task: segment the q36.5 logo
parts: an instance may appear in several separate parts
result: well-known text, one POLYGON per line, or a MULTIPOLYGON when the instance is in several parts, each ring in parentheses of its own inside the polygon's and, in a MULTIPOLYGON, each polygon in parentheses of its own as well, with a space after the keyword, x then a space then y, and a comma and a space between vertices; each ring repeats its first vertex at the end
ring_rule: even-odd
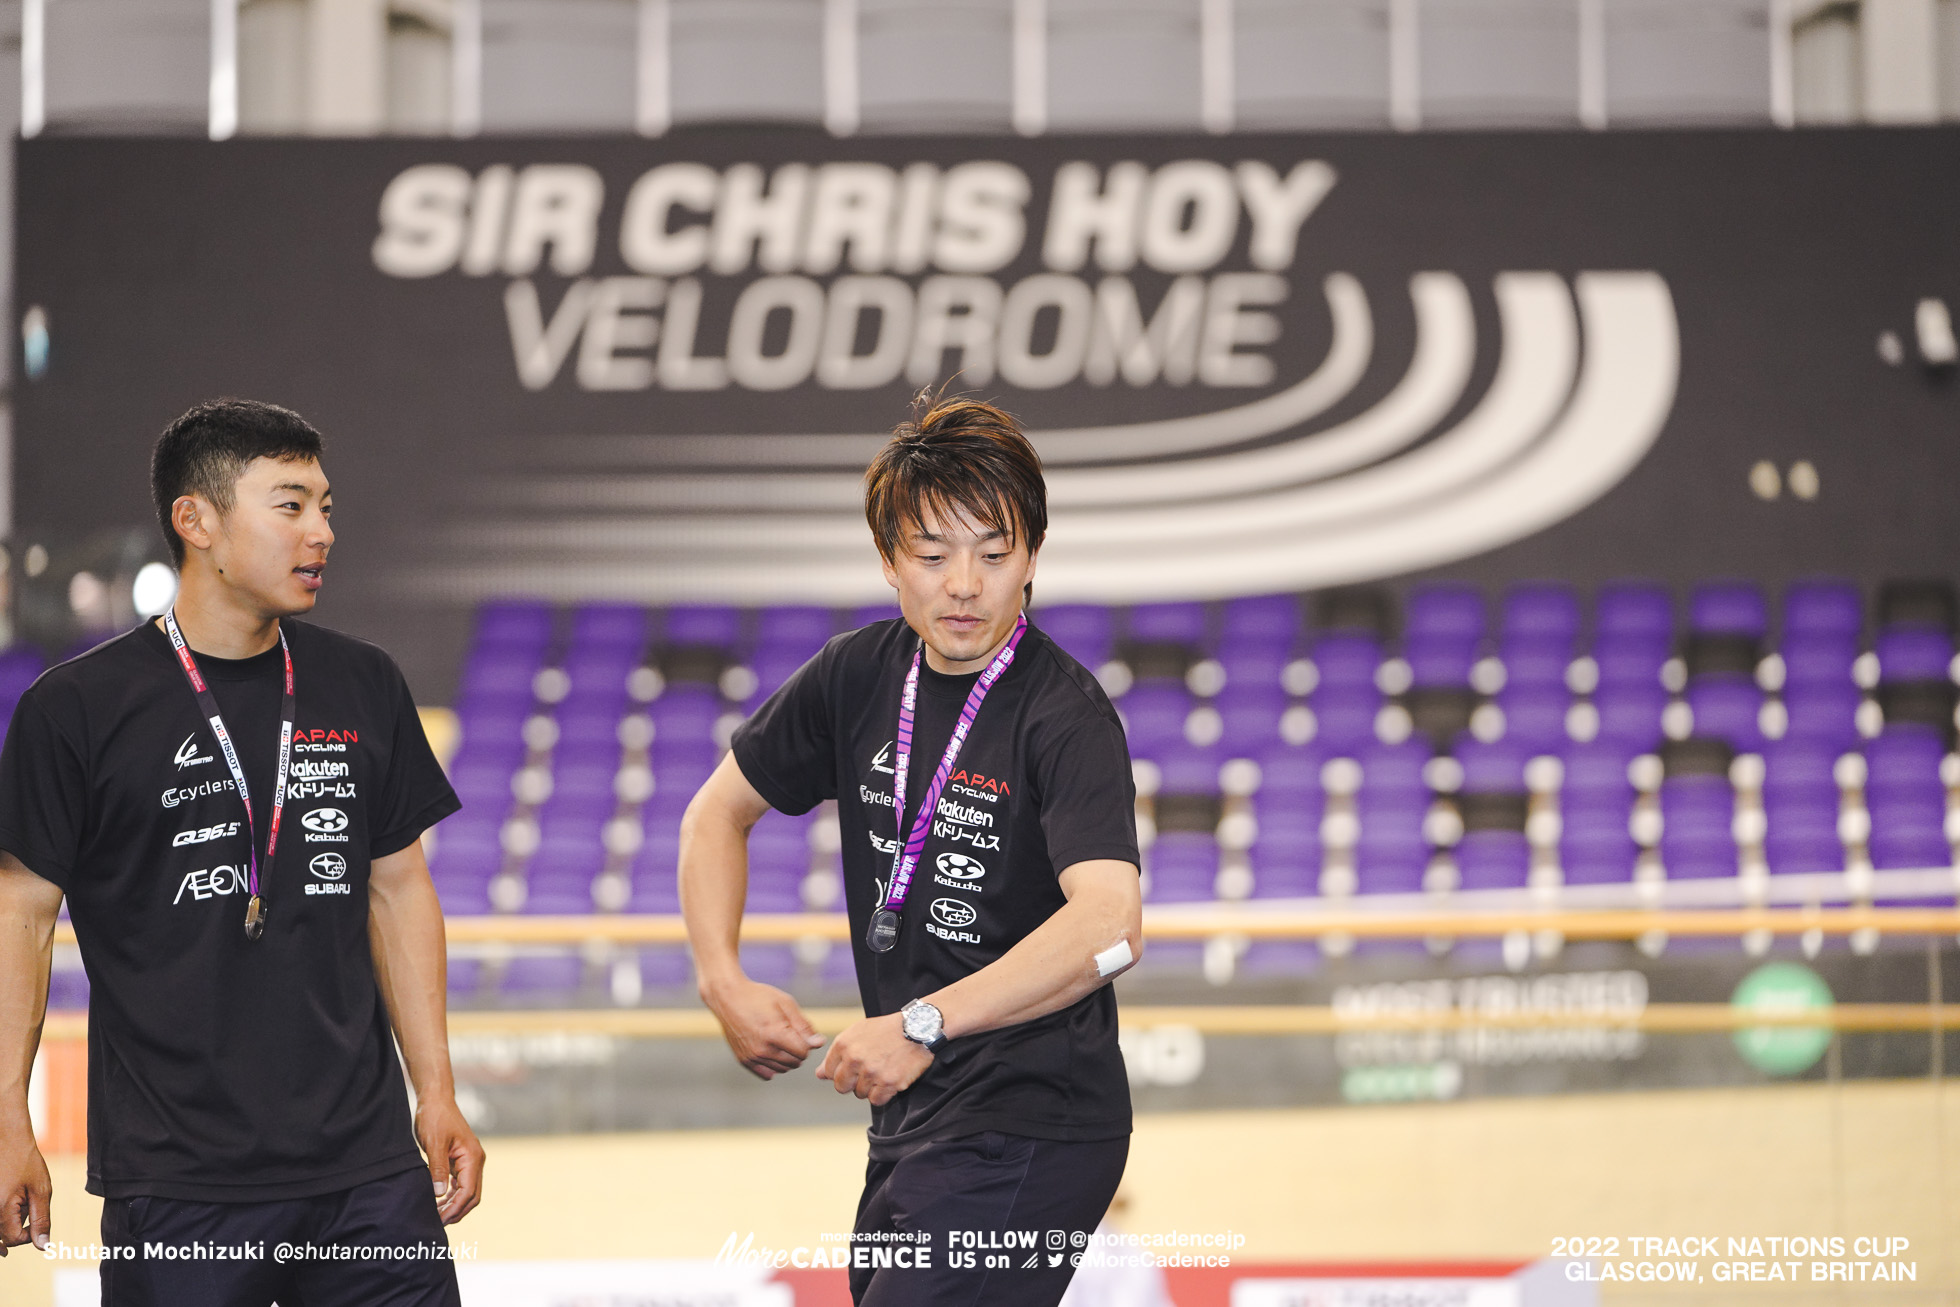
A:
POLYGON ((344 876, 347 870, 347 862, 342 854, 330 851, 318 855, 309 862, 309 869, 314 875, 327 880, 338 880, 344 876))
POLYGON ((335 834, 345 831, 349 823, 347 815, 341 810, 334 808, 320 808, 308 812, 301 819, 302 826, 309 831, 325 834, 335 834))
POLYGON ((931 905, 931 915, 939 923, 950 928, 959 929, 972 925, 977 916, 977 911, 969 904, 954 899, 942 898, 934 901, 931 905))

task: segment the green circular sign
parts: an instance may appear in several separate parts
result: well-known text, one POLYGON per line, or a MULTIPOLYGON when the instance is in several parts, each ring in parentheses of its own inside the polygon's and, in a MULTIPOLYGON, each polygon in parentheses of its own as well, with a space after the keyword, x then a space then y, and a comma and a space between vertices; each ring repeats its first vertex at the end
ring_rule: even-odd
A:
MULTIPOLYGON (((1827 1012, 1833 1005, 1833 995, 1827 983, 1813 970, 1797 962, 1777 961, 1763 965, 1749 974, 1735 990, 1731 1005, 1743 1011, 1784 1016, 1808 1012, 1827 1012)), ((1829 1026, 1773 1025, 1738 1029, 1734 1035, 1735 1044, 1746 1062, 1770 1075, 1787 1076, 1803 1073, 1815 1064, 1829 1046, 1833 1033, 1829 1026)))

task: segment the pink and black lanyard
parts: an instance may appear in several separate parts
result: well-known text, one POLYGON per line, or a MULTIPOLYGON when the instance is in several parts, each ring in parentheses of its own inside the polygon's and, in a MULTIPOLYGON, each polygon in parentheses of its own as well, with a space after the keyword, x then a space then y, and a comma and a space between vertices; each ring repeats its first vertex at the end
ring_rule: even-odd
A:
MULTIPOLYGON (((941 761, 932 778, 903 846, 896 852, 885 898, 873 913, 866 934, 866 946, 874 952, 888 952, 895 946, 902 910, 916 866, 923 851, 941 795, 988 692, 1010 666, 1028 623, 1024 614, 1017 617, 1016 628, 970 690, 941 761)), ((903 822, 923 647, 916 652, 903 688, 895 746, 894 773, 894 820, 903 822)))
MULTIPOLYGON (((256 940, 263 936, 268 908, 262 896, 253 808, 245 774, 214 697, 199 671, 174 616, 174 608, 165 612, 163 620, 181 667, 212 730, 245 809, 248 840, 250 898, 244 928, 247 940, 256 940)), ((273 864, 286 792, 296 712, 294 667, 282 628, 279 639, 286 668, 281 713, 281 737, 277 768, 277 783, 270 814, 265 864, 269 872, 273 864)))

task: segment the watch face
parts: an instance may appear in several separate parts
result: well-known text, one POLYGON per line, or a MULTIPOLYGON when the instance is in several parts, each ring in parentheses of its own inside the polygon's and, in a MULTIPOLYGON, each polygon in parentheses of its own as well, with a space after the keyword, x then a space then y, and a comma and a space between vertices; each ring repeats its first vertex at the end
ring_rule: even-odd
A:
POLYGON ((938 1035, 941 1029, 941 1020, 938 1013, 930 1006, 921 1004, 904 1009, 902 1014, 904 1033, 916 1042, 928 1041, 938 1035))

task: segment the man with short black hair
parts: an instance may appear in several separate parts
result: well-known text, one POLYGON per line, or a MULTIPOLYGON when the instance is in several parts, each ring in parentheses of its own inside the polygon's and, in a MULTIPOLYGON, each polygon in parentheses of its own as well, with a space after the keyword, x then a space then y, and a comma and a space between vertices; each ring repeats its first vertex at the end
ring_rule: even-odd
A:
POLYGON ((790 994, 745 977, 737 952, 746 888, 746 833, 771 806, 793 815, 836 799, 848 911, 864 1017, 832 1042, 815 1074, 873 1104, 870 1156, 850 1285, 861 1307, 954 1303, 1055 1304, 1066 1289, 1078 1243, 1102 1218, 1124 1170, 1132 1118, 1110 981, 1142 951, 1134 785, 1120 721, 1092 675, 1027 622, 1024 612, 1047 522, 1040 460, 1010 416, 983 402, 947 400, 900 428, 867 471, 866 514, 903 616, 836 637, 737 731, 730 752, 690 805, 682 825, 679 884, 702 993, 741 1063, 764 1080, 797 1067, 822 1040, 790 994), (1018 1251, 1004 1270, 948 1245, 948 1232, 1000 1233, 1060 1231, 1065 1244, 1018 1251))
POLYGON ((376 646, 294 619, 313 610, 334 536, 320 436, 295 413, 267 404, 224 399, 195 407, 165 430, 152 453, 152 488, 160 524, 182 577, 170 612, 45 673, 20 701, 0 755, 0 1247, 49 1240, 51 1184, 29 1122, 26 1086, 45 1010, 54 926, 65 895, 90 983, 88 1190, 103 1196, 102 1243, 139 1251, 101 1263, 104 1303, 258 1307, 271 1303, 454 1304, 460 1300, 443 1228, 477 1205, 484 1152, 456 1106, 445 1035, 445 933, 419 836, 459 806, 430 749, 404 679, 376 646), (400 1061, 416 1089, 412 1121, 400 1061))

